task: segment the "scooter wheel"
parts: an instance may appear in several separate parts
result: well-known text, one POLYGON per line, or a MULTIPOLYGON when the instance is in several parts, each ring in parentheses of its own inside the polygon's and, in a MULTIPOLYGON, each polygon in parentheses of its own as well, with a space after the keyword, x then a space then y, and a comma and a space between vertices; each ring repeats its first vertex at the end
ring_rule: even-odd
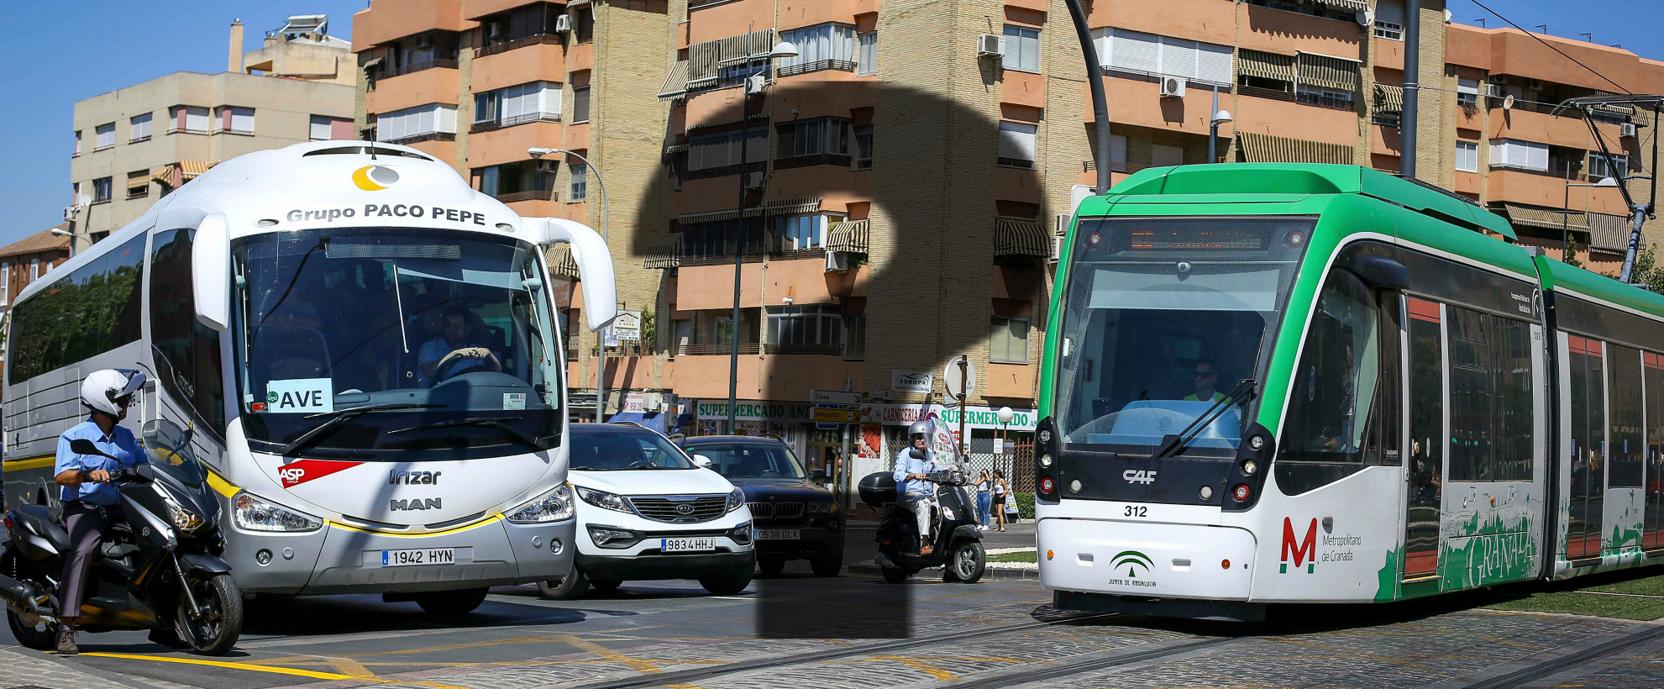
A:
POLYGON ((984 575, 986 568, 986 559, 984 549, 980 541, 968 539, 954 546, 951 559, 947 564, 947 569, 956 580, 965 583, 975 583, 984 575))
POLYGON ((175 619, 176 632, 196 653, 204 655, 224 655, 233 648, 240 635, 243 624, 243 600, 241 591, 228 574, 220 574, 204 578, 188 577, 187 584, 204 616, 197 619, 191 618, 184 596, 180 597, 175 619))

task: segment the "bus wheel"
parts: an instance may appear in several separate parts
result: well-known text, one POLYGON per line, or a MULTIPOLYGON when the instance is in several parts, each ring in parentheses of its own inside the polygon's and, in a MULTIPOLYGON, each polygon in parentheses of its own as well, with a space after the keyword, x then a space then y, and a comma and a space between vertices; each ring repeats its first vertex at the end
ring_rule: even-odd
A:
POLYGON ((583 596, 589 589, 588 579, 578 567, 574 565, 570 574, 558 580, 539 582, 537 585, 542 598, 554 600, 573 600, 583 596))
POLYGON ((415 599, 419 606, 431 616, 447 620, 459 618, 475 610, 483 603, 488 591, 484 588, 474 589, 433 592, 418 594, 415 599))

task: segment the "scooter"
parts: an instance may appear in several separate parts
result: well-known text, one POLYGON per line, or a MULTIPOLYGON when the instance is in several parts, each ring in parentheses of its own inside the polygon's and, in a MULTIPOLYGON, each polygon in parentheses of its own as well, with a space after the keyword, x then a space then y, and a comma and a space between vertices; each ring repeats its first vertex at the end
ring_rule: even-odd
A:
MULTIPOLYGON (((861 480, 859 490, 863 503, 883 511, 877 530, 878 553, 874 559, 885 580, 891 583, 901 583, 920 570, 944 565, 944 582, 976 583, 986 570, 986 559, 974 498, 966 488, 967 481, 964 473, 957 467, 934 470, 925 479, 937 485, 936 499, 931 521, 934 525, 931 554, 919 554, 916 516, 899 502, 893 474, 886 472, 870 474, 861 480)), ((923 452, 911 449, 914 458, 923 459, 923 452)))
MULTIPOLYGON (((230 576, 231 567, 220 557, 224 546, 218 527, 219 503, 209 491, 204 470, 191 453, 189 432, 163 421, 146 423, 143 443, 150 460, 110 477, 119 494, 118 504, 109 508, 111 525, 90 568, 86 597, 78 615, 78 631, 151 630, 151 640, 175 648, 187 648, 204 655, 222 655, 233 649, 243 624, 242 594, 230 576)), ((58 510, 42 505, 21 505, 4 515, 8 539, 0 558, 0 593, 11 632, 23 646, 37 650, 53 650, 61 614, 58 601, 64 559, 70 551, 70 540, 58 510)), ((70 447, 78 454, 108 456, 88 440, 73 440, 70 447)))

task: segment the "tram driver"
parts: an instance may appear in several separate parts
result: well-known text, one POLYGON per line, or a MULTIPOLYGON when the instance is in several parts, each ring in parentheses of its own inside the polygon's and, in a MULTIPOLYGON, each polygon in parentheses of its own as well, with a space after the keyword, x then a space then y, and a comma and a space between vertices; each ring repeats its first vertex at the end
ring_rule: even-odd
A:
POLYGON ((1203 358, 1195 363, 1193 371, 1193 378, 1194 392, 1184 397, 1182 401, 1196 401, 1219 402, 1228 397, 1217 389, 1218 373, 1216 368, 1212 362, 1203 358))

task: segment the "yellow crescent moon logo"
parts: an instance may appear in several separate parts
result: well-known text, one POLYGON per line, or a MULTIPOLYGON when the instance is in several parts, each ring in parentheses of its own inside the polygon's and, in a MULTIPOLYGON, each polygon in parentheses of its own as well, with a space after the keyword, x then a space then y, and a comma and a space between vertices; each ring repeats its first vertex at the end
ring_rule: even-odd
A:
POLYGON ((368 165, 355 170, 351 176, 355 186, 364 191, 380 191, 397 182, 399 178, 398 173, 390 168, 377 165, 368 165))

